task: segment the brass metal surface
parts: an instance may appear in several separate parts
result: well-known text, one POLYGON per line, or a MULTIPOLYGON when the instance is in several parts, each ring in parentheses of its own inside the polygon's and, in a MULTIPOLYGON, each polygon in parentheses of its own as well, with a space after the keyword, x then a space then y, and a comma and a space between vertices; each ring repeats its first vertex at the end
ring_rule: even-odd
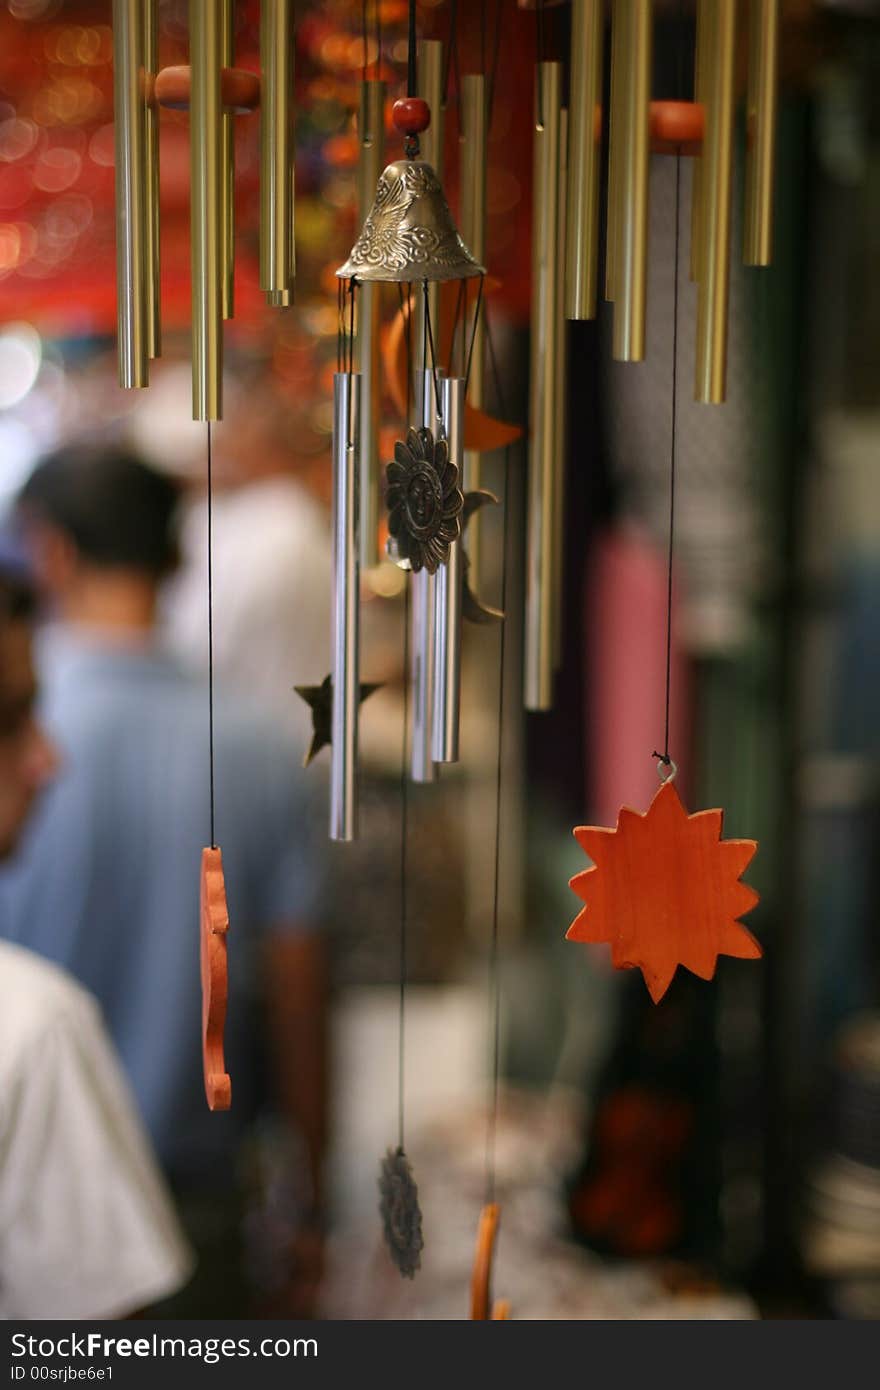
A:
POLYGON ((559 261, 559 185, 562 66, 556 62, 541 63, 540 82, 536 84, 536 123, 534 132, 530 397, 530 437, 528 488, 524 696, 527 710, 549 709, 553 703, 554 633, 553 613, 555 560, 553 546, 555 527, 555 483, 558 331, 557 320, 559 307, 558 278, 563 271, 559 261))
POLYGON ((148 322, 146 197, 147 193, 146 125, 146 99, 144 87, 144 0, 114 0, 113 12, 116 237, 117 257, 118 372, 120 385, 127 388, 146 387, 149 377, 148 363, 150 340, 148 322))
POLYGON ((484 273, 483 268, 471 254, 455 226, 438 178, 432 167, 422 161, 402 159, 388 165, 379 180, 373 205, 347 261, 336 273, 341 278, 355 278, 359 281, 408 282, 437 282, 466 278, 484 273))
POLYGON ((222 297, 223 203, 222 190, 220 74, 222 51, 221 10, 214 0, 190 0, 189 14, 192 85, 190 118, 191 176, 192 357, 194 420, 217 421, 222 415, 222 297))
POLYGON ((646 325, 650 130, 650 99, 652 60, 652 0, 624 0, 627 13, 620 102, 621 128, 615 151, 617 189, 616 244, 614 250, 614 276, 613 357, 620 361, 642 361, 645 355, 646 325))
MULTIPOLYGON (((157 358, 161 352, 160 230, 159 108, 153 101, 145 100, 145 119, 146 197, 145 220, 147 318, 148 353, 150 358, 157 358)), ((158 0, 144 0, 144 85, 145 95, 150 92, 158 72, 158 0)))
POLYGON ((773 208, 776 138, 779 46, 779 0, 751 0, 749 15, 749 60, 746 108, 746 168, 744 230, 744 260, 747 265, 768 266, 772 259, 773 208))
POLYGON ((701 183, 703 252, 699 269, 696 350, 695 400, 715 404, 724 402, 726 391, 727 340, 731 227, 734 87, 734 61, 737 0, 714 0, 714 17, 706 51, 706 122, 701 183))
MULTIPOLYGON (((365 282, 358 290, 357 353, 361 377, 359 447, 360 563, 365 567, 376 566, 380 560, 378 531, 380 507, 380 486, 378 437, 381 396, 379 384, 380 322, 380 286, 365 282)), ((361 83, 358 128, 359 151, 358 180, 359 221, 363 222, 368 214, 384 162, 384 114, 386 85, 383 81, 369 80, 361 83)))
POLYGON ((604 29, 604 5, 601 0, 573 0, 572 9, 567 220, 567 242, 565 312, 569 319, 591 319, 596 317, 599 219, 599 188, 601 161, 602 68, 604 29))
POLYGON ((293 172, 294 138, 293 84, 294 78, 294 37, 292 0, 261 0, 260 43, 262 82, 260 130, 261 154, 260 286, 264 291, 276 294, 292 289, 295 272, 293 172))

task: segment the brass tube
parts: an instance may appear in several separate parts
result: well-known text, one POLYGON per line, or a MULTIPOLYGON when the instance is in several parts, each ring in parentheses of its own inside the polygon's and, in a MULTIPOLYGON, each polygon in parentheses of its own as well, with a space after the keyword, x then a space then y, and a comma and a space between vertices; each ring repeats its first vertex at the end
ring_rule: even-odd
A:
MULTIPOLYGON (((699 280, 703 253, 702 190, 703 150, 692 160, 690 274, 690 279, 695 282, 699 280)), ((713 14, 709 0, 697 0, 694 91, 694 100, 705 107, 706 98, 707 47, 711 33, 713 14)))
POLYGON ((620 361, 640 361, 644 359, 646 330, 651 68, 652 64, 652 0, 626 0, 628 15, 620 107, 623 127, 616 151, 618 187, 617 241, 614 252, 615 302, 613 329, 613 357, 620 361))
POLYGON ((157 358, 161 352, 160 221, 159 109, 152 97, 152 90, 158 70, 158 0, 144 0, 144 58, 146 103, 145 108, 145 153, 147 165, 145 223, 146 251, 147 331, 149 358, 157 358))
POLYGON ((604 6, 601 0, 573 0, 571 34, 571 72, 569 106, 570 114, 567 206, 567 240, 565 312, 569 319, 592 319, 596 317, 599 213, 599 183, 601 152, 597 111, 601 116, 604 24, 604 6))
POLYGON ((776 136, 779 25, 779 0, 751 0, 750 19, 748 85, 746 109, 747 150, 744 227, 744 260, 747 265, 768 266, 772 259, 773 196, 776 136))
MULTIPOLYGON (((365 282, 359 286, 357 336, 359 369, 361 376, 359 446, 360 550, 360 563, 365 567, 375 567, 380 561, 379 547, 380 481, 378 436, 381 398, 379 386, 380 322, 380 286, 376 283, 365 282)), ((384 117, 386 86, 384 82, 372 80, 361 82, 358 131, 359 139, 358 191, 359 216, 358 225, 363 226, 375 197, 377 184, 384 165, 384 117)))
POLYGON ((706 52, 707 105, 702 178, 702 220, 705 243, 698 284, 695 399, 704 403, 721 403, 725 399, 730 252, 736 0, 715 0, 715 16, 706 52))
MULTIPOLYGON (((232 112, 224 110, 222 114, 221 142, 222 146, 223 210, 223 252, 222 315, 224 319, 232 319, 234 312, 235 211, 234 206, 235 158, 234 133, 234 116, 232 112)), ((225 68, 234 66, 234 0, 220 0, 222 15, 222 64, 225 68)))
POLYGON ((198 420, 218 420, 222 412, 222 274, 223 218, 221 149, 221 97, 220 76, 222 49, 220 10, 214 0, 190 0, 189 17, 191 77, 190 135, 191 157, 191 216, 193 417, 198 420))
POLYGON ((260 38, 262 81, 260 132, 261 152, 260 287, 277 295, 293 288, 294 254, 293 157, 294 153, 293 114, 294 42, 292 0, 262 0, 260 38))
POLYGON ((557 306, 555 318, 556 334, 556 366, 554 416, 555 436, 552 459, 553 499, 553 654, 554 670, 558 670, 562 663, 563 652, 564 518, 564 491, 567 438, 566 426, 568 373, 567 366, 568 321, 564 311, 566 250, 568 222, 567 215, 570 128, 569 111, 564 107, 560 114, 559 164, 558 169, 558 209, 557 228, 558 242, 556 284, 557 306))
MULTIPOLYGON (((461 100, 462 118, 460 148, 461 191, 459 229, 466 245, 479 263, 486 265, 486 181, 488 165, 488 121, 487 92, 485 74, 467 74, 461 78, 461 100)), ((467 396, 472 406, 480 409, 484 404, 485 382, 485 304, 476 325, 467 396)), ((480 556, 480 536, 479 515, 470 519, 468 549, 473 587, 479 590, 480 556)), ((481 469, 479 451, 469 450, 464 453, 464 488, 471 491, 480 487, 481 469)), ((466 325, 464 340, 468 342, 466 325)))
POLYGON ((146 387, 149 377, 148 359, 149 347, 146 260, 146 106, 144 86, 144 0, 113 0, 116 240, 117 269, 118 372, 120 385, 127 388, 146 387))
POLYGON ((553 608, 554 586, 555 485, 554 481, 557 393, 558 312, 559 240, 558 211, 561 105, 561 63, 551 62, 540 64, 540 92, 542 111, 538 111, 537 91, 533 162, 532 294, 530 368, 530 437, 528 493, 525 656, 525 706, 532 711, 550 709, 553 696, 554 640, 553 608))
POLYGON ((619 237, 618 231, 619 213, 619 188, 622 153, 622 140, 625 125, 622 104, 623 81, 622 76, 626 60, 627 38, 627 23, 629 12, 629 0, 612 0, 611 19, 611 61, 606 230, 605 299, 612 302, 615 297, 615 259, 619 237))

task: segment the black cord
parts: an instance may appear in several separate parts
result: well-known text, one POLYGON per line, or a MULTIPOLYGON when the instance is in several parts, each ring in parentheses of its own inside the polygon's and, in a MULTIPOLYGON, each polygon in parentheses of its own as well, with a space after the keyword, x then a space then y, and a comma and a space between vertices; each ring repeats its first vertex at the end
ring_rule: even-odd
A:
POLYGON ((481 274, 479 278, 478 293, 471 339, 468 352, 465 376, 465 395, 466 395, 470 378, 474 349, 476 341, 483 294, 485 276, 481 274))
MULTIPOLYGON (((674 271, 673 282, 672 386, 671 391, 670 468, 669 526, 668 539, 665 698, 665 717, 664 750, 662 755, 655 751, 653 755, 667 768, 671 767, 670 739, 673 585, 675 514, 677 397, 679 291, 681 172, 681 149, 676 154, 674 271)), ((683 85, 684 23, 683 6, 680 0, 677 19, 679 30, 677 77, 678 94, 681 99, 683 85)))
POLYGON ((405 1120, 404 1082, 405 1078, 405 999, 407 968, 407 852, 408 830, 408 787, 407 764, 410 666, 410 578, 406 574, 405 589, 404 621, 403 708, 403 729, 401 753, 401 827, 400 862, 399 993, 398 1090, 399 1148, 404 1152, 405 1120))
POLYGON ((505 0, 497 0, 495 29, 493 41, 493 48, 492 67, 489 81, 487 111, 487 130, 491 132, 497 74, 499 61, 503 6, 505 0))
POLYGON ((670 492, 668 548, 665 701, 665 719, 664 752, 660 761, 668 768, 671 764, 669 743, 670 727, 672 637, 674 543, 676 462, 677 388, 679 275, 681 153, 676 155, 675 240, 674 295, 673 316, 671 425, 670 446, 670 492))
POLYGON ((210 843, 212 849, 216 848, 215 823, 215 774, 214 751, 214 666, 213 643, 213 584, 212 531, 212 427, 209 420, 207 426, 207 576, 208 598, 208 684, 209 706, 209 789, 210 811, 210 843))
POLYGON ((365 83, 367 76, 367 61, 368 31, 367 0, 362 0, 362 31, 363 53, 362 78, 365 83))
POLYGON ((416 65, 417 55, 416 32, 416 0, 409 0, 408 47, 408 62, 407 95, 411 97, 417 96, 417 74, 416 65))
MULTIPOLYGON (((501 996, 499 976, 499 911, 504 708, 506 635, 508 623, 507 604, 509 513, 508 500, 511 445, 504 449, 503 486, 501 504, 503 508, 501 610, 505 616, 500 625, 499 687, 496 786, 493 911, 488 967, 490 1004, 492 1094, 487 1128, 485 1162, 486 1204, 494 1202, 496 1187, 496 1147, 500 1083, 500 1030, 501 996)), ((489 320, 487 315, 486 334, 491 369, 499 410, 504 417, 503 393, 489 320)))
POLYGON ((430 349, 432 379, 437 418, 442 418, 442 406, 433 334, 431 322, 428 280, 423 280, 424 304, 424 345, 423 370, 427 370, 426 358, 428 345, 430 349))

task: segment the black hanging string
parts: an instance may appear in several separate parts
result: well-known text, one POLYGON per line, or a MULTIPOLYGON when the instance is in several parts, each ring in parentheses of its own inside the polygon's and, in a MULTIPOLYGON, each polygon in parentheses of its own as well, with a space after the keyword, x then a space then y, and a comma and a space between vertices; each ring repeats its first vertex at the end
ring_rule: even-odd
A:
POLYGON ((430 311, 429 288, 428 280, 423 280, 424 310, 423 355, 423 371, 427 371, 427 354, 430 347, 430 355, 433 390, 435 401, 436 415, 439 420, 442 416, 442 407, 438 373, 430 311))
POLYGON ((478 292, 471 338, 467 356, 467 361, 465 373, 465 395, 466 395, 470 378, 475 344, 477 335, 477 331, 481 309, 485 276, 481 274, 479 278, 478 292))
POLYGON ((416 0, 409 0, 407 74, 407 97, 413 97, 417 95, 417 81, 416 58, 417 53, 416 40, 416 0))
POLYGON ((491 131, 498 66, 499 61, 502 19, 504 0, 497 0, 493 46, 492 67, 488 85, 487 120, 488 127, 491 131))
POLYGON ((457 27, 458 9, 457 0, 450 0, 450 14, 448 39, 445 57, 442 84, 442 104, 445 109, 448 103, 448 97, 450 74, 452 67, 452 56, 457 47, 457 27))
MULTIPOLYGON (((511 446, 507 445, 504 451, 503 480, 501 503, 503 510, 502 545, 501 610, 505 617, 500 624, 499 682, 495 822, 493 914, 488 965, 490 1004, 490 1039, 492 1091, 487 1127, 485 1161, 485 1200, 487 1204, 495 1202, 496 1182, 496 1147, 500 1083, 500 1030, 501 996, 499 976, 499 904, 500 882, 502 784, 506 638, 508 622, 507 615, 508 543, 509 521, 508 493, 511 446)), ((498 409, 503 417, 506 413, 503 392, 488 314, 486 320, 486 339, 498 409)))
POLYGON ((408 737, 410 658, 410 582, 407 574, 405 586, 404 623, 403 697, 403 726, 401 752, 401 819, 400 864, 399 985, 398 1089, 399 1150, 404 1151, 405 1145, 405 999, 407 972, 407 933, 408 913, 407 890, 408 792, 408 737))
MULTIPOLYGON (((467 280, 463 278, 459 282, 459 287, 456 302, 451 339, 449 359, 447 374, 451 376, 453 372, 453 366, 455 358, 455 347, 463 321, 462 312, 464 308, 466 317, 466 300, 467 280)), ((462 360, 464 355, 464 349, 462 343, 462 360)))
POLYGON ((215 821, 215 775, 214 752, 214 665, 213 642, 213 562, 212 551, 213 547, 212 524, 212 426, 209 420, 207 426, 207 562, 208 614, 208 692, 209 714, 209 790, 210 812, 210 844, 212 849, 216 848, 215 821))
POLYGON ((363 49, 362 80, 366 83, 367 77, 368 21, 368 16, 367 12, 368 8, 367 0, 362 0, 362 35, 363 49))
MULTIPOLYGON (((676 153, 674 264, 673 277, 672 383, 671 388, 670 477, 667 571, 665 702, 664 748, 662 754, 655 750, 652 756, 668 769, 673 766, 670 750, 670 729, 674 549, 675 527, 676 461, 677 390, 679 294, 681 170, 681 147, 676 153)), ((679 0, 677 22, 679 34, 677 61, 677 93, 680 100, 683 92, 684 21, 683 5, 679 0)))

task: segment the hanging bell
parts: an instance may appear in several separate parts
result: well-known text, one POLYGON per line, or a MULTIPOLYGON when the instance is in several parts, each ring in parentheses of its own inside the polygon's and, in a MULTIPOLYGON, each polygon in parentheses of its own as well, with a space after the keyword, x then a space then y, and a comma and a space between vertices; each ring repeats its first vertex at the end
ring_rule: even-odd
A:
POLYGON ((426 101, 412 96, 394 103, 394 123, 405 137, 406 157, 389 164, 380 176, 373 205, 346 263, 337 272, 338 278, 403 283, 420 280, 434 282, 465 279, 486 273, 464 243, 455 225, 435 169, 418 158, 418 134, 427 128, 431 115, 426 101))

